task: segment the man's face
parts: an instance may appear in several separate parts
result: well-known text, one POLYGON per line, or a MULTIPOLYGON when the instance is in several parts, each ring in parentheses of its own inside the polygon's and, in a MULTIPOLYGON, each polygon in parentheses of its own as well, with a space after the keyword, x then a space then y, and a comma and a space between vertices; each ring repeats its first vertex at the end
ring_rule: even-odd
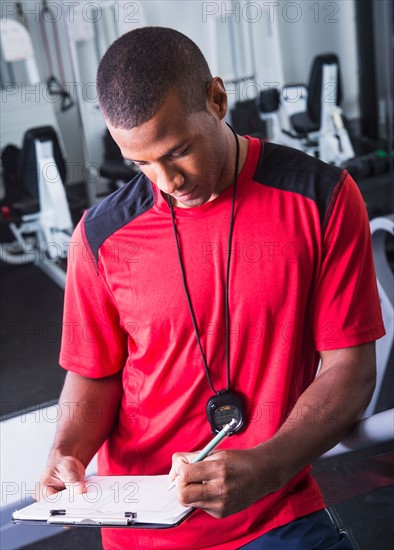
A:
POLYGON ((182 207, 196 207, 216 198, 227 185, 231 168, 228 161, 228 145, 221 112, 213 100, 207 102, 207 111, 185 115, 185 109, 175 93, 169 93, 165 99, 159 111, 147 122, 130 130, 115 128, 107 121, 108 129, 121 151, 125 159, 132 160, 151 181, 164 193, 173 197, 175 205, 182 207))

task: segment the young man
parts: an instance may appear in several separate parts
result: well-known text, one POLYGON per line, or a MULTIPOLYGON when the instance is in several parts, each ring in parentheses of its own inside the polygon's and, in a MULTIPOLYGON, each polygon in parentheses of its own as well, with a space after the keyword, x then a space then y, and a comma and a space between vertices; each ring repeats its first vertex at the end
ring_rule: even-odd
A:
POLYGON ((64 488, 65 481, 83 484, 85 467, 99 449, 99 474, 170 474, 177 479, 178 496, 182 504, 198 508, 180 527, 164 530, 103 529, 103 543, 106 550, 148 548, 225 550, 239 548, 352 548, 329 522, 318 488, 310 474, 310 462, 341 440, 368 403, 374 388, 374 340, 384 335, 373 265, 368 221, 361 196, 348 173, 294 150, 236 135, 224 121, 228 101, 222 79, 212 77, 200 50, 187 37, 168 28, 140 28, 121 37, 107 50, 98 70, 98 90, 103 116, 123 155, 141 167, 140 176, 87 212, 75 232, 70 255, 65 301, 65 323, 60 364, 69 371, 59 403, 63 410, 49 462, 40 482, 50 493, 64 488), (236 432, 205 460, 192 465, 189 461, 227 420, 227 412, 238 420, 236 432), (86 412, 93 405, 99 413, 93 420, 86 412))

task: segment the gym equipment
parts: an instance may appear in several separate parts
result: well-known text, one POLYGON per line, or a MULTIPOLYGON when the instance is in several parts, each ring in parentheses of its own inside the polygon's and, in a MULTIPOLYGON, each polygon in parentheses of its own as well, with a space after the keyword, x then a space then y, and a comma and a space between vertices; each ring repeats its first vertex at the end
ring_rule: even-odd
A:
POLYGON ((264 138, 267 136, 266 122, 259 116, 256 100, 252 99, 250 100, 236 102, 234 107, 231 111, 231 122, 232 126, 236 132, 242 135, 246 134, 257 137, 264 138))
POLYGON ((394 213, 388 216, 374 218, 370 223, 374 261, 376 271, 378 290, 381 304, 383 320, 387 334, 376 342, 377 379, 375 390, 371 401, 364 414, 364 418, 393 407, 394 407, 394 348, 393 344, 394 324, 394 275, 388 261, 386 249, 386 243, 387 239, 394 236, 394 213))
POLYGON ((329 53, 316 56, 312 65, 308 87, 301 84, 295 84, 284 86, 282 90, 273 89, 260 92, 260 106, 263 120, 271 121, 271 137, 272 141, 300 149, 329 163, 340 165, 355 155, 350 139, 342 119, 342 111, 339 106, 342 94, 338 56, 329 53))
POLYGON ((327 123, 326 119, 329 114, 325 111, 328 105, 339 105, 342 98, 342 93, 339 66, 339 60, 335 54, 324 54, 316 57, 313 62, 308 87, 308 92, 306 104, 306 111, 297 112, 291 116, 291 122, 296 132, 302 135, 306 135, 312 132, 316 132, 327 123))
POLYGON ((139 172, 133 163, 124 159, 118 146, 113 139, 108 130, 104 133, 104 161, 100 167, 100 175, 105 178, 109 179, 113 190, 115 190, 129 181, 139 172))
POLYGON ((369 177, 378 176, 389 171, 389 155, 386 151, 380 150, 376 150, 376 151, 351 159, 342 165, 346 169, 347 169, 353 178, 357 181, 363 180, 369 177))
MULTIPOLYGON (((65 261, 72 232, 73 226, 61 174, 65 177, 65 164, 55 131, 50 127, 39 127, 28 130, 24 137, 22 150, 20 156, 18 173, 12 190, 7 190, 6 197, 18 194, 18 201, 11 204, 3 204, 2 208, 3 218, 14 238, 14 242, 0 244, 0 259, 9 264, 23 264, 33 262, 63 289, 65 285, 65 261)), ((6 164, 3 169, 6 176, 10 167, 6 164)), ((7 176, 5 180, 7 186, 7 176)))
POLYGON ((48 66, 50 75, 47 81, 48 93, 54 96, 59 96, 61 99, 61 111, 65 111, 74 106, 74 101, 70 93, 64 86, 64 84, 67 80, 65 76, 58 26, 56 24, 57 16, 56 16, 46 0, 43 0, 43 5, 42 12, 39 18, 41 35, 42 35, 43 39, 48 66), (49 41, 47 31, 47 26, 46 22, 49 20, 50 22, 56 50, 55 64, 52 60, 52 51, 49 45, 49 41), (60 80, 54 76, 54 67, 58 67, 60 75, 60 80))
POLYGON ((84 173, 88 206, 97 203, 101 196, 109 192, 108 188, 100 178, 100 169, 105 154, 102 136, 106 129, 99 107, 95 83, 96 79, 96 72, 101 58, 111 43, 123 33, 145 24, 144 10, 143 3, 139 1, 129 2, 111 2, 107 0, 101 2, 90 2, 64 3, 65 16, 59 22, 63 27, 67 48, 66 52, 71 64, 72 81, 79 84, 75 87, 75 98, 79 121, 79 129, 82 138, 83 154, 85 166, 84 173))
POLYGON ((65 164, 57 134, 57 123, 52 104, 47 100, 46 85, 39 84, 39 77, 29 33, 24 25, 13 19, 1 21, 1 33, 2 55, 7 64, 25 61, 26 77, 20 86, 15 82, 9 83, 1 89, 2 119, 2 130, 0 138, 6 195, 2 205, 3 224, 14 241, 0 243, 0 260, 10 264, 21 264, 33 262, 63 289, 65 284, 65 259, 73 225, 63 184, 66 175, 65 164), (23 142, 19 155, 17 151, 23 142))

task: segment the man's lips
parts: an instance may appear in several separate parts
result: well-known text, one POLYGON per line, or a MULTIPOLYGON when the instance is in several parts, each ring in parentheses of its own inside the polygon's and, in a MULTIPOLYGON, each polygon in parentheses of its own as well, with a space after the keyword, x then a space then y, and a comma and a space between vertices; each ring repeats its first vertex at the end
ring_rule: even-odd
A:
POLYGON ((177 200, 186 199, 190 197, 193 194, 197 187, 197 185, 195 185, 191 190, 186 193, 184 193, 181 195, 176 195, 175 198, 177 200))

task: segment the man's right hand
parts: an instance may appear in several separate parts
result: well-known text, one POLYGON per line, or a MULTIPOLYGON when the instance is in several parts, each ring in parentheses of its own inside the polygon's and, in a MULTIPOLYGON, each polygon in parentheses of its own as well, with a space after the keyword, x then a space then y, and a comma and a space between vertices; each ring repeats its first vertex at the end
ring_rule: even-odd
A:
POLYGON ((36 500, 44 499, 64 489, 72 483, 75 493, 86 493, 85 476, 85 466, 77 458, 70 456, 65 456, 56 460, 50 461, 48 466, 41 476, 35 495, 36 500))
POLYGON ((54 442, 49 457, 46 469, 43 473, 38 484, 35 496, 37 500, 50 496, 64 489, 70 484, 74 484, 73 489, 79 493, 86 492, 85 477, 85 469, 111 432, 118 412, 120 400, 123 392, 122 383, 122 370, 108 377, 94 379, 86 378, 71 371, 67 373, 63 389, 59 401, 59 417, 54 442), (92 419, 85 413, 93 404, 98 416, 92 419))

